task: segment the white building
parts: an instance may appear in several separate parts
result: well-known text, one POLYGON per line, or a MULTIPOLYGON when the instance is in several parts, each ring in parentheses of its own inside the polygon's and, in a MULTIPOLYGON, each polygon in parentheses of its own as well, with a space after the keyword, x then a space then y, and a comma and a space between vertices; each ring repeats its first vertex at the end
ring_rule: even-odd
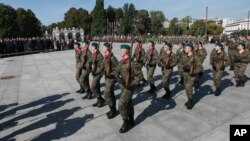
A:
POLYGON ((163 26, 165 28, 169 28, 170 24, 170 21, 164 21, 163 26))
POLYGON ((242 20, 237 20, 234 22, 226 25, 224 30, 223 33, 228 35, 234 32, 240 31, 241 30, 245 30, 243 29, 247 30, 248 26, 246 25, 249 24, 249 28, 250 28, 250 24, 248 23, 248 19, 240 19, 242 20))

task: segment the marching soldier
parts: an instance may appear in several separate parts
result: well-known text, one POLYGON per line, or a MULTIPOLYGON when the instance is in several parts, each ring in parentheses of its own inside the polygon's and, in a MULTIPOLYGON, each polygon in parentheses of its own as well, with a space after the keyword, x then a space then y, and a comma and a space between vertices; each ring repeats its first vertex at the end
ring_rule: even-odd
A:
POLYGON ((84 89, 80 84, 81 69, 81 58, 82 54, 80 46, 80 43, 76 42, 74 44, 75 55, 76 61, 76 71, 77 69, 76 74, 76 79, 80 86, 80 89, 77 91, 75 92, 80 93, 84 93, 84 89))
POLYGON ((223 73, 225 69, 229 64, 230 63, 229 58, 227 54, 224 50, 224 48, 222 44, 220 43, 218 43, 215 45, 214 52, 211 52, 210 57, 210 64, 212 65, 213 73, 213 80, 215 88, 214 96, 219 96, 221 93, 220 85, 222 74, 223 73))
POLYGON ((170 98, 171 92, 169 86, 169 84, 170 76, 173 71, 173 67, 177 65, 178 61, 177 57, 176 56, 172 51, 172 44, 168 43, 166 43, 164 47, 164 51, 165 53, 160 56, 158 65, 163 68, 162 71, 162 85, 164 89, 166 92, 164 96, 162 97, 166 99, 170 98))
POLYGON ((89 50, 89 42, 87 41, 83 41, 85 42, 81 43, 81 49, 82 53, 81 60, 81 66, 80 64, 81 69, 82 73, 81 71, 80 82, 81 86, 83 87, 86 93, 86 95, 81 99, 88 99, 86 98, 91 99, 92 97, 92 93, 90 89, 89 80, 90 68, 91 68, 90 64, 91 60, 91 52, 89 50))
MULTIPOLYGON (((181 43, 179 48, 177 50, 176 54, 178 59, 181 60, 181 59, 185 54, 185 52, 184 52, 186 44, 184 43, 185 42, 181 43)), ((183 67, 181 62, 178 62, 178 68, 179 78, 180 76, 179 84, 183 84, 183 78, 184 80, 183 76, 184 77, 183 75, 183 71, 182 67, 183 67)))
POLYGON ((228 41, 226 45, 228 46, 228 53, 230 61, 230 70, 234 70, 234 64, 233 57, 234 55, 237 51, 237 46, 238 46, 236 41, 235 38, 231 38, 229 42, 228 41))
POLYGON ((193 108, 193 104, 192 100, 193 96, 193 89, 195 77, 197 75, 196 68, 200 65, 200 61, 198 57, 194 55, 193 50, 194 47, 193 46, 190 42, 185 48, 185 52, 186 54, 180 59, 182 59, 181 62, 183 67, 184 85, 188 100, 185 104, 185 107, 186 105, 187 109, 191 109, 193 108))
POLYGON ((133 63, 134 61, 135 73, 135 77, 136 85, 141 85, 141 81, 142 83, 142 85, 145 86, 147 82, 146 81, 144 78, 143 74, 142 69, 144 62, 145 57, 146 55, 145 51, 142 47, 141 41, 139 40, 135 40, 135 44, 136 48, 135 47, 134 53, 132 57, 133 63))
POLYGON ((235 56, 234 54, 233 60, 235 65, 234 70, 236 82, 236 87, 240 87, 238 86, 244 87, 245 83, 245 73, 247 66, 247 65, 250 61, 249 52, 245 51, 245 44, 241 43, 240 43, 238 47, 238 52, 236 52, 235 56))
POLYGON ((135 83, 134 78, 134 74, 133 63, 130 62, 129 52, 130 48, 128 45, 122 44, 120 53, 122 58, 118 66, 117 67, 115 72, 115 76, 120 76, 121 78, 121 82, 120 86, 121 90, 121 96, 119 102, 119 111, 121 115, 123 120, 123 124, 119 131, 120 133, 124 133, 126 132, 135 126, 134 115, 134 108, 132 100, 132 98, 134 90, 135 83))
POLYGON ((154 46, 154 42, 153 41, 149 41, 148 44, 148 49, 146 53, 146 57, 145 59, 147 71, 147 80, 150 85, 150 89, 146 92, 151 93, 155 92, 156 88, 154 82, 153 75, 156 68, 156 65, 158 61, 158 53, 154 46))
POLYGON ((104 49, 103 47, 104 57, 104 61, 105 79, 105 87, 104 94, 105 100, 110 109, 110 111, 106 113, 108 119, 111 119, 115 117, 118 113, 116 107, 116 101, 114 93, 114 89, 116 78, 114 75, 116 67, 117 67, 119 62, 118 62, 117 58, 113 55, 111 48, 111 44, 106 42, 105 44, 104 42, 104 49))
POLYGON ((104 59, 102 55, 99 50, 99 45, 95 42, 91 44, 92 53, 91 60, 91 70, 93 78, 92 82, 91 83, 91 90, 93 94, 97 99, 97 102, 93 104, 93 107, 102 107, 104 104, 105 100, 102 98, 100 90, 100 80, 102 76, 103 68, 103 59, 104 59))
POLYGON ((207 55, 207 52, 205 48, 203 47, 202 42, 197 42, 194 49, 194 53, 199 59, 201 63, 200 64, 196 69, 197 73, 197 75, 196 75, 194 84, 195 88, 198 88, 199 86, 199 77, 200 79, 203 75, 204 67, 203 69, 203 64, 205 59, 207 55))

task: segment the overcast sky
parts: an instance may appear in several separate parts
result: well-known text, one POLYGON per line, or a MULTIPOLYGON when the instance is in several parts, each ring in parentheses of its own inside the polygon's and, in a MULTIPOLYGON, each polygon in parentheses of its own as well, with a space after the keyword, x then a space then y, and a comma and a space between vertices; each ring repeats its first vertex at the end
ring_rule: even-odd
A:
MULTIPOLYGON (((121 7, 126 3, 133 3, 137 9, 145 9, 150 11, 153 10, 159 10, 163 11, 167 19, 171 19, 174 17, 182 18, 186 16, 190 16, 194 18, 205 18, 205 8, 207 5, 209 9, 208 13, 209 17, 230 18, 238 19, 247 18, 247 13, 250 9, 250 0, 105 0, 105 9, 110 5, 116 8, 121 7)), ((0 0, 0 2, 6 4, 10 5, 15 8, 21 7, 27 9, 31 9, 36 15, 39 19, 44 25, 48 25, 54 22, 58 22, 63 20, 64 14, 70 7, 74 7, 79 8, 81 7, 89 11, 89 12, 93 10, 95 4, 95 0, 0 0)))

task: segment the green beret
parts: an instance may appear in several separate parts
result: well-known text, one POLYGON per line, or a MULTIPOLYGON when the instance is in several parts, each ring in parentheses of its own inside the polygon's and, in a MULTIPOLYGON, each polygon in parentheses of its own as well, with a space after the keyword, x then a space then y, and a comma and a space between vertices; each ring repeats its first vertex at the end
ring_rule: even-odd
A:
POLYGON ((245 44, 243 43, 239 43, 239 45, 240 45, 244 47, 245 47, 245 44))
POLYGON ((99 47, 98 43, 93 42, 91 45, 92 46, 96 48, 97 50, 99 47))
POLYGON ((215 46, 218 46, 222 48, 223 48, 223 45, 219 42, 215 44, 217 45, 215 46))
POLYGON ((82 39, 77 39, 76 42, 81 43, 83 42, 82 39))
POLYGON ((111 44, 107 42, 105 42, 104 45, 106 48, 111 48, 111 44))
POLYGON ((189 47, 193 49, 193 44, 191 43, 189 43, 185 46, 188 47, 189 47))
POLYGON ((74 45, 80 46, 80 43, 78 42, 74 42, 74 45))
POLYGON ((121 49, 125 49, 130 50, 130 46, 125 44, 121 44, 123 45, 120 45, 121 49))
POLYGON ((82 42, 86 44, 89 45, 89 41, 88 40, 85 40, 82 42))

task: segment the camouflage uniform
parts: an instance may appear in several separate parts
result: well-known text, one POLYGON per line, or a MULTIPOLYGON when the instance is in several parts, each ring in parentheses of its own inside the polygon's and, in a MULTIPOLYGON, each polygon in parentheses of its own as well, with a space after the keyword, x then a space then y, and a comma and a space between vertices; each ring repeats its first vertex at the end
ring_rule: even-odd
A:
POLYGON ((85 98, 91 99, 92 95, 92 93, 90 89, 89 81, 89 77, 91 65, 90 66, 91 60, 91 53, 88 48, 83 48, 82 50, 82 54, 81 59, 82 61, 80 66, 81 70, 80 83, 81 85, 84 89, 87 94, 82 98, 85 99, 87 99, 85 98))
POLYGON ((159 58, 159 62, 158 65, 163 68, 162 73, 162 85, 164 89, 166 92, 166 94, 162 97, 167 99, 170 98, 171 92, 169 87, 169 83, 170 77, 173 71, 173 67, 177 65, 178 61, 177 57, 176 56, 173 52, 168 53, 170 54, 165 53, 159 58))
MULTIPOLYGON (((129 58, 122 58, 117 67, 115 72, 114 73, 116 77, 119 77, 120 76, 121 81, 120 86, 121 92, 121 96, 119 102, 119 111, 121 115, 124 122, 120 130, 121 133, 127 132, 130 129, 135 125, 134 118, 134 108, 132 98, 134 92, 134 88, 135 84, 134 77, 135 72, 134 71, 134 64, 130 62, 129 58)), ((129 50, 129 46, 127 45, 121 45, 121 49, 125 49, 129 50)))
POLYGON ((76 77, 75 75, 77 82, 78 82, 80 86, 80 90, 76 92, 81 93, 82 93, 84 89, 83 88, 80 84, 81 69, 81 59, 82 53, 80 48, 75 48, 75 52, 76 64, 76 77))
MULTIPOLYGON (((183 67, 181 62, 178 62, 178 71, 180 79, 179 84, 183 84, 183 79, 184 75, 183 77, 183 71, 182 67, 183 67)), ((184 48, 183 49, 179 48, 178 47, 176 54, 177 58, 180 60, 182 60, 182 57, 185 55, 184 48)))
MULTIPOLYGON (((189 110, 190 109, 193 107, 192 99, 193 97, 193 89, 195 78, 195 77, 197 74, 197 69, 196 69, 201 63, 200 64, 200 60, 196 55, 188 56, 187 54, 185 55, 181 58, 181 60, 182 58, 181 63, 183 67, 184 85, 184 86, 187 96, 188 100, 185 104, 189 110), (193 65, 194 73, 192 74, 190 74, 191 68, 193 65)), ((190 44, 189 46, 191 46, 190 44)))
POLYGON ((156 89, 154 82, 153 75, 156 68, 156 65, 158 61, 158 51, 157 53, 156 49, 152 49, 154 50, 147 50, 146 54, 145 63, 146 61, 147 75, 147 79, 150 85, 150 90, 147 92, 151 93, 155 91, 156 89))
POLYGON ((241 86, 242 88, 245 84, 245 74, 244 74, 246 70, 247 66, 247 65, 250 61, 250 59, 249 52, 245 51, 244 52, 240 54, 239 52, 236 52, 233 58, 234 66, 234 70, 236 82, 236 87, 241 86))
POLYGON ((194 51, 195 54, 199 59, 201 63, 200 62, 199 67, 198 65, 196 69, 197 71, 197 75, 196 75, 194 84, 195 88, 198 88, 199 86, 199 78, 201 78, 203 74, 204 69, 203 67, 203 63, 207 55, 207 52, 205 48, 203 47, 200 49, 198 49, 194 51))
POLYGON ((145 80, 143 74, 142 69, 144 62, 144 61, 146 54, 144 49, 143 49, 141 45, 139 45, 139 46, 135 48, 134 53, 132 57, 133 63, 134 61, 135 73, 135 81, 136 85, 140 85, 140 82, 143 81, 144 81, 144 86, 145 84, 145 80))
POLYGON ((119 62, 118 61, 116 57, 112 54, 111 54, 110 58, 105 58, 104 62, 105 74, 105 84, 104 97, 106 102, 110 109, 110 112, 107 113, 107 117, 110 119, 114 117, 115 116, 117 112, 116 107, 116 101, 114 93, 114 88, 116 80, 116 77, 114 75, 116 68, 117 67, 119 62), (108 74, 108 69, 110 69, 110 71, 108 74), (109 66, 110 64, 110 68, 108 68, 109 66))
MULTIPOLYGON (((100 90, 100 80, 102 76, 103 68, 103 61, 104 59, 102 55, 99 51, 98 49, 97 52, 92 54, 91 59, 91 66, 92 74, 93 78, 91 84, 91 90, 93 94, 97 99, 97 102, 94 104, 93 105, 94 107, 98 106, 96 107, 102 107, 104 103, 105 100, 102 98, 100 90)), ((96 44, 96 48, 98 48, 98 46, 100 45, 96 44)), ((93 45, 95 43, 92 43, 92 47, 93 45)))
POLYGON ((226 52, 222 50, 222 52, 221 53, 211 52, 210 57, 210 64, 212 65, 213 71, 213 80, 215 88, 215 92, 214 95, 216 96, 220 95, 221 91, 220 89, 220 85, 222 74, 225 69, 225 67, 227 67, 229 65, 230 61, 228 56, 226 52))
POLYGON ((228 47, 228 53, 230 61, 230 70, 233 70, 234 68, 234 64, 233 57, 236 52, 237 52, 237 48, 238 44, 235 42, 229 41, 231 42, 227 42, 226 44, 228 47))

